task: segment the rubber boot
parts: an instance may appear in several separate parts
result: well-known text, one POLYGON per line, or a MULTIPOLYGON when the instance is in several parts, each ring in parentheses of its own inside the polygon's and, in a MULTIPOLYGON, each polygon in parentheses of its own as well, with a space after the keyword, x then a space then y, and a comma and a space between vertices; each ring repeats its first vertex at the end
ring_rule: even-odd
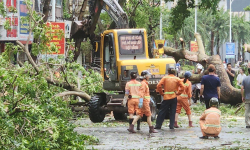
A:
POLYGON ((158 133, 158 131, 156 129, 155 131, 153 126, 149 126, 149 133, 158 133))
POLYGON ((179 128, 179 125, 178 127, 177 121, 175 121, 174 126, 174 128, 179 128))
POLYGON ((192 122, 193 121, 189 121, 189 127, 193 127, 192 122))
POLYGON ((140 118, 137 122, 137 130, 140 130, 140 124, 141 120, 140 118))
POLYGON ((127 128, 128 131, 132 133, 136 133, 134 130, 134 125, 132 123, 129 128, 128 130, 127 128))

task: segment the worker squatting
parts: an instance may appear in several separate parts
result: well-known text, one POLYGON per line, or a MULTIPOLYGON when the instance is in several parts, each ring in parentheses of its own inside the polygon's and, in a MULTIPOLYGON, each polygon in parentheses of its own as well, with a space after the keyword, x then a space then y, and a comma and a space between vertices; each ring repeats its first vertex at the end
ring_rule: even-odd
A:
MULTIPOLYGON (((193 128, 191 117, 191 109, 190 111, 191 99, 192 85, 189 79, 191 76, 191 72, 186 71, 184 75, 185 79, 181 79, 175 76, 175 69, 171 67, 168 70, 168 75, 164 76, 157 85, 157 89, 164 99, 161 104, 157 118, 155 127, 154 128, 151 121, 150 102, 152 102, 154 106, 155 104, 150 95, 148 84, 148 80, 151 75, 149 71, 146 70, 141 72, 140 82, 136 81, 137 76, 136 72, 131 72, 130 76, 132 80, 126 83, 125 90, 125 96, 123 101, 123 105, 128 106, 129 120, 129 127, 128 131, 132 133, 136 133, 134 126, 137 122, 137 130, 140 130, 140 119, 144 114, 147 118, 147 122, 149 126, 149 133, 155 133, 159 132, 155 129, 161 129, 161 127, 166 115, 169 113, 170 122, 169 127, 170 129, 179 128, 177 123, 180 112, 183 106, 185 110, 189 120, 189 126, 193 128), (136 112, 136 118, 133 117, 136 112)), ((220 121, 220 117, 221 113, 218 109, 218 100, 216 97, 212 97, 209 102, 210 107, 204 112, 200 118, 200 125, 203 136, 199 138, 206 139, 210 136, 215 138, 219 138, 218 136, 221 130, 220 121)))

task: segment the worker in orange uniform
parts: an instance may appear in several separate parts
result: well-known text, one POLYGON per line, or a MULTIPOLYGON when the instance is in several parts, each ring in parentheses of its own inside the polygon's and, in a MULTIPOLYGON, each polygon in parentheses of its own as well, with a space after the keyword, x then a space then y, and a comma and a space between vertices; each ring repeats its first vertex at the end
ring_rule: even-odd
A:
POLYGON ((129 132, 135 133, 135 131, 133 129, 134 124, 143 116, 144 113, 147 118, 147 122, 149 126, 149 133, 157 133, 157 132, 152 125, 151 119, 150 102, 151 101, 155 106, 155 104, 152 98, 151 100, 150 93, 147 80, 148 80, 151 75, 151 73, 146 70, 145 70, 141 72, 141 83, 142 85, 140 89, 140 98, 141 96, 139 103, 139 108, 137 117, 135 118, 130 126, 129 132))
POLYGON ((169 127, 170 129, 174 129, 174 125, 175 117, 177 102, 177 95, 179 95, 184 91, 184 87, 183 83, 179 78, 175 76, 175 71, 174 67, 169 67, 168 70, 168 75, 164 76, 160 81, 157 86, 157 89, 162 97, 163 95, 163 100, 157 117, 155 129, 161 129, 161 127, 166 115, 170 109, 170 122, 169 127), (164 92, 163 94, 162 85, 164 88, 164 92))
POLYGON ((192 84, 189 80, 192 74, 190 73, 192 72, 186 71, 184 75, 185 79, 182 79, 182 80, 184 84, 184 91, 181 95, 177 96, 177 107, 175 117, 175 122, 174 126, 175 128, 179 128, 178 124, 177 123, 178 119, 178 115, 180 114, 182 107, 183 107, 186 112, 186 113, 188 117, 189 123, 189 127, 194 127, 192 126, 191 115, 191 111, 189 106, 191 105, 192 89, 192 84))
POLYGON ((126 106, 126 102, 128 106, 129 120, 129 127, 128 131, 130 131, 135 127, 133 126, 135 125, 131 126, 134 119, 135 118, 133 118, 135 111, 137 115, 138 113, 138 108, 140 95, 139 91, 141 86, 141 83, 137 81, 136 80, 137 76, 136 72, 132 72, 130 73, 131 81, 127 82, 125 88, 125 96, 122 104, 126 106))
POLYGON ((218 108, 218 104, 219 102, 217 98, 214 97, 210 99, 209 104, 210 108, 205 110, 205 111, 200 118, 200 126, 203 136, 199 138, 204 139, 208 139, 209 136, 216 138, 219 138, 219 136, 218 136, 221 131, 220 120, 221 112, 218 108))

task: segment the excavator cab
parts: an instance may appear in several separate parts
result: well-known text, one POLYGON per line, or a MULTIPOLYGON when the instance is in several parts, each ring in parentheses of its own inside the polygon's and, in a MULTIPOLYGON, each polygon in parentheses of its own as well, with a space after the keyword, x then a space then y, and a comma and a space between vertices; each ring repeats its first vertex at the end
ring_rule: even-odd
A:
MULTIPOLYGON (((147 57, 146 51, 145 48, 147 48, 143 33, 146 32, 145 29, 117 29, 113 30, 108 30, 104 32, 101 36, 100 48, 101 66, 101 73, 105 82, 107 80, 109 85, 111 81, 117 84, 119 83, 119 79, 120 77, 127 78, 130 71, 128 70, 123 70, 123 73, 122 72, 120 64, 123 60, 129 60, 146 59, 147 57), (121 76, 122 73, 123 75, 121 76)), ((116 88, 112 88, 112 90, 119 90, 116 88)), ((121 90, 123 89, 118 89, 121 90)))

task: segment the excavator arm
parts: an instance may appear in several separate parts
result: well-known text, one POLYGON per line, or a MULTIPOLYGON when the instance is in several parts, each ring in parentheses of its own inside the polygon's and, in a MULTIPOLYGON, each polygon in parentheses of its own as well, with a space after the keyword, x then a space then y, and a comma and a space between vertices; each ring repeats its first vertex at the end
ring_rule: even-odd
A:
POLYGON ((110 16, 116 24, 118 26, 116 27, 120 29, 124 28, 128 28, 128 19, 127 15, 123 10, 116 0, 103 0, 104 3, 103 8, 110 16))
POLYGON ((90 16, 86 18, 85 18, 81 21, 74 21, 72 25, 71 32, 71 37, 74 38, 81 38, 92 37, 90 36, 94 33, 96 26, 96 25, 100 16, 101 10, 104 9, 109 15, 116 24, 116 28, 122 29, 123 28, 128 28, 128 19, 127 15, 116 0, 89 0, 89 8, 90 16))
POLYGON ((94 34, 95 28, 96 30, 96 25, 100 16, 101 10, 103 10, 103 9, 108 13, 115 23, 116 24, 116 28, 128 28, 128 19, 127 15, 116 0, 88 0, 89 8, 89 14, 91 15, 84 18, 80 21, 74 21, 72 22, 71 31, 70 36, 71 34, 71 39, 74 39, 75 43, 75 47, 79 50, 74 52, 74 59, 75 61, 78 57, 80 53, 79 48, 80 50, 81 41, 82 43, 83 39, 88 38, 90 39, 93 46, 94 48, 96 45, 96 41, 98 41, 99 37, 94 34))

